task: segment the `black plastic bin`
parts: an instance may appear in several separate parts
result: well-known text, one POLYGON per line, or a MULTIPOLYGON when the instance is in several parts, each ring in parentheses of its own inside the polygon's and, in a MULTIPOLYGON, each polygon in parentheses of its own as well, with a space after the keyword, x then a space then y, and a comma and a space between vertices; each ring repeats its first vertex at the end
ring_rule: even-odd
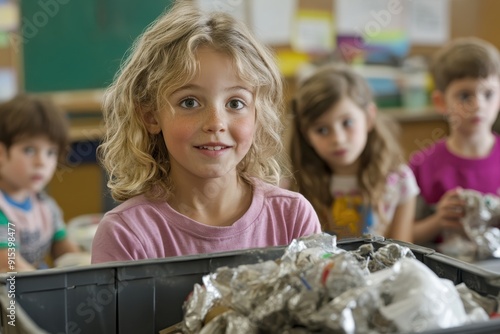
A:
MULTIPOLYGON (((6 293, 8 276, 4 275, 0 277, 1 293, 0 298, 2 317, 2 333, 40 333, 42 329, 49 333, 94 333, 153 334, 182 320, 182 304, 192 290, 194 283, 201 283, 201 277, 222 266, 235 266, 278 258, 283 254, 284 246, 259 249, 161 259, 111 263, 65 269, 53 269, 17 275, 15 279, 16 327, 10 326, 7 307, 10 301, 6 293)), ((410 248, 418 259, 425 264, 440 277, 447 278, 457 284, 465 282, 468 287, 484 295, 498 296, 500 292, 500 275, 437 253, 430 249, 410 244, 398 242, 410 248)), ((464 326, 425 333, 500 333, 500 319, 464 326)), ((377 239, 350 239, 338 241, 338 246, 347 250, 353 250, 366 243, 372 243, 376 249, 394 241, 377 239)))

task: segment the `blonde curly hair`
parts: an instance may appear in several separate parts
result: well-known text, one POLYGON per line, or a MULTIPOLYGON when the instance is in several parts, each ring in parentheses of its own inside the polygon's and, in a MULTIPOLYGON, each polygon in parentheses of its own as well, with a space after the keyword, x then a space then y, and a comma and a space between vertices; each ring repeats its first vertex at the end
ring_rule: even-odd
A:
POLYGON ((257 128, 252 146, 246 156, 237 166, 239 176, 246 182, 251 183, 251 178, 256 177, 273 184, 278 184, 286 165, 286 155, 282 143, 283 85, 279 70, 270 51, 253 37, 247 28, 228 14, 217 12, 205 12, 184 1, 178 1, 147 28, 134 44, 113 83, 106 92, 103 109, 106 132, 104 139, 98 150, 99 159, 109 175, 108 186, 115 201, 123 201, 142 193, 153 199, 168 199, 173 188, 169 177, 169 154, 161 133, 155 134, 148 133, 143 115, 169 109, 168 96, 194 78, 198 68, 196 50, 204 45, 228 54, 233 60, 240 77, 254 87, 256 92, 256 120, 257 128))

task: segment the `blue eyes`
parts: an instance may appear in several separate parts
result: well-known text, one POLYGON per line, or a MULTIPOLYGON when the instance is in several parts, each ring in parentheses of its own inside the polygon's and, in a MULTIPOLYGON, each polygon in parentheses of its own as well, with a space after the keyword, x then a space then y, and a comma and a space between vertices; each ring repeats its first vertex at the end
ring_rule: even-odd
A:
MULTIPOLYGON (((332 131, 330 127, 326 126, 322 126, 324 127, 319 127, 314 130, 317 134, 322 135, 327 135, 332 131)), ((341 122, 342 126, 342 128, 346 129, 350 128, 354 125, 354 121, 351 119, 346 119, 341 122)))
POLYGON ((239 110, 245 107, 245 104, 241 101, 236 99, 232 99, 234 100, 229 101, 227 105, 229 108, 239 110))
POLYGON ((353 120, 351 119, 347 119, 342 122, 344 123, 342 123, 344 127, 349 127, 353 125, 353 120))
POLYGON ((459 100, 463 102, 464 102, 468 101, 471 97, 472 95, 468 93, 460 93, 458 96, 459 100))
MULTIPOLYGON (((28 146, 23 149, 23 152, 28 155, 32 156, 36 154, 37 153, 37 149, 34 147, 28 146)), ((50 149, 45 152, 47 156, 52 157, 50 156, 55 156, 58 154, 58 150, 56 149, 50 149)))
MULTIPOLYGON (((191 109, 196 108, 201 106, 201 104, 193 98, 186 98, 180 102, 180 106, 183 108, 187 109, 191 109)), ((244 102, 238 99, 231 99, 226 105, 227 108, 232 109, 239 110, 243 109, 246 105, 244 102)))
POLYGON ((191 98, 188 98, 181 101, 180 105, 181 107, 189 109, 198 107, 199 105, 199 104, 195 99, 191 98))
MULTIPOLYGON (((458 95, 458 99, 463 102, 467 102, 472 98, 476 96, 476 94, 475 93, 467 92, 460 92, 458 95)), ((483 95, 484 96, 486 100, 490 100, 493 95, 494 94, 492 90, 488 90, 478 93, 478 97, 479 95, 483 95)))
POLYGON ((315 132, 321 135, 327 135, 329 131, 328 130, 326 127, 322 127, 317 129, 316 130, 315 132))
POLYGON ((36 151, 34 147, 26 147, 23 149, 24 153, 32 155, 35 154, 36 151))

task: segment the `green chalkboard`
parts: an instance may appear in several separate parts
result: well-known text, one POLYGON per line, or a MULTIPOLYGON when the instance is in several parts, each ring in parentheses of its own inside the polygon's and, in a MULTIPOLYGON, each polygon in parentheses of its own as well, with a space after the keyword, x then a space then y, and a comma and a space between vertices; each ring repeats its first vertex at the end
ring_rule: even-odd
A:
POLYGON ((46 92, 95 89, 104 88, 110 84, 124 56, 138 35, 155 19, 171 6, 172 0, 20 0, 21 26, 20 43, 23 50, 22 60, 24 76, 24 87, 27 92, 46 92))

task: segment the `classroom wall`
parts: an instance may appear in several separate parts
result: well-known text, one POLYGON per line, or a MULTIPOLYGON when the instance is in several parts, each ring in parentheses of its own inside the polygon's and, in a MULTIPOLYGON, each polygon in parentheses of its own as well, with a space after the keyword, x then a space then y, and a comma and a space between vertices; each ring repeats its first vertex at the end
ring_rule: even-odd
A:
MULTIPOLYGON (((450 0, 450 38, 464 37, 469 36, 475 36, 484 39, 494 44, 500 50, 500 35, 498 32, 500 29, 500 22, 498 16, 500 12, 500 1, 496 0, 450 0)), ((429 47, 419 45, 412 47, 411 53, 418 54, 430 55, 437 50, 437 46, 429 47)))

